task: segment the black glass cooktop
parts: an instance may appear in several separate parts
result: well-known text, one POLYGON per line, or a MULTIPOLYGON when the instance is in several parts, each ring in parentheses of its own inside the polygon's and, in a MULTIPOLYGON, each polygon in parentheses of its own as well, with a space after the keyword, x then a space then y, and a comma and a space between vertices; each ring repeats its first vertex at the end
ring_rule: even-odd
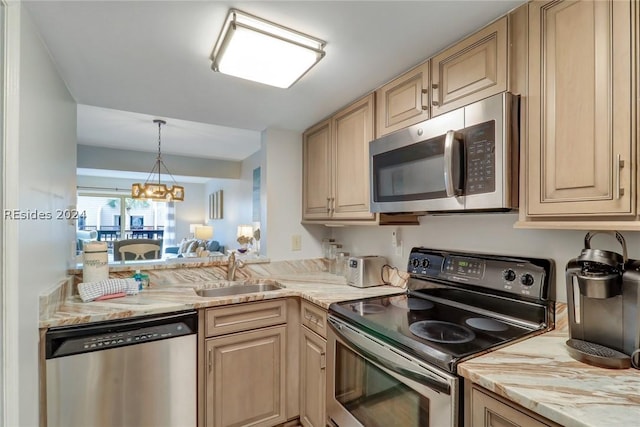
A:
POLYGON ((362 328, 367 332, 392 345, 397 346, 417 357, 434 364, 450 372, 455 372, 455 365, 461 360, 531 333, 534 329, 529 329, 523 326, 451 305, 434 298, 416 292, 392 296, 372 298, 356 301, 337 303, 330 306, 330 313, 362 328))

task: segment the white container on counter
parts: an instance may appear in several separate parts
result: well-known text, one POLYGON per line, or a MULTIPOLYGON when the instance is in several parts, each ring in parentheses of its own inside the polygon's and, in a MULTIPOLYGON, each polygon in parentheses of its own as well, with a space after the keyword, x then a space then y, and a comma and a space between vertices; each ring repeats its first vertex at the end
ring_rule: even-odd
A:
POLYGON ((107 244, 106 242, 85 242, 83 248, 83 283, 96 282, 108 279, 109 275, 108 261, 107 244))

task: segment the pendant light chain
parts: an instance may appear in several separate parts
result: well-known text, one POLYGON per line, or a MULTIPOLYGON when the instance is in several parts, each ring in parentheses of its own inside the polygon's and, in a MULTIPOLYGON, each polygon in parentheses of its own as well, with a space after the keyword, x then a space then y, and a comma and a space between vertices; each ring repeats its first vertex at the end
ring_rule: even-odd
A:
POLYGON ((154 119, 153 122, 158 124, 158 152, 155 164, 144 184, 138 183, 133 183, 131 197, 134 199, 150 199, 156 201, 184 201, 184 187, 177 185, 175 179, 162 160, 161 147, 161 126, 167 122, 160 119, 154 119), (161 179, 162 165, 166 169, 167 173, 171 178, 173 182, 173 186, 169 188, 164 184, 161 183, 161 179), (158 179, 157 184, 153 183, 153 174, 158 173, 158 179))
POLYGON ((158 176, 158 185, 160 185, 161 181, 161 169, 160 167, 162 163, 163 165, 161 154, 161 128, 162 124, 166 124, 166 121, 157 119, 153 121, 158 124, 158 154, 157 158, 158 176))

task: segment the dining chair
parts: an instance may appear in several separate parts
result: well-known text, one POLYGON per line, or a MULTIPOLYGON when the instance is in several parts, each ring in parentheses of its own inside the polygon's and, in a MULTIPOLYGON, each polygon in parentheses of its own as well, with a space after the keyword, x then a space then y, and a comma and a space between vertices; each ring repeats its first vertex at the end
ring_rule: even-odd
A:
POLYGON ((144 260, 157 259, 161 258, 162 250, 162 239, 126 239, 114 242, 114 249, 113 253, 114 257, 114 261, 131 260, 144 260))

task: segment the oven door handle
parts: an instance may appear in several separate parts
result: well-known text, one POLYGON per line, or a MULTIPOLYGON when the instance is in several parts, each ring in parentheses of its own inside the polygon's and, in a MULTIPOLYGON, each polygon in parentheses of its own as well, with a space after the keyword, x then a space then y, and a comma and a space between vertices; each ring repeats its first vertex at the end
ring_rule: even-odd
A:
POLYGON ((329 326, 336 335, 343 341, 353 348, 365 358, 405 377, 411 379, 427 386, 434 390, 441 392, 447 395, 451 395, 451 388, 449 384, 438 379, 421 372, 401 366, 397 363, 380 356, 356 342, 357 339, 362 336, 356 332, 352 333, 359 335, 352 338, 347 335, 349 332, 345 333, 342 329, 349 329, 331 319, 328 319, 329 326))
POLYGON ((459 153, 460 149, 460 141, 461 137, 460 134, 452 130, 446 132, 444 147, 444 180, 446 195, 449 198, 460 195, 462 189, 454 187, 453 166, 453 154, 454 146, 459 153))

